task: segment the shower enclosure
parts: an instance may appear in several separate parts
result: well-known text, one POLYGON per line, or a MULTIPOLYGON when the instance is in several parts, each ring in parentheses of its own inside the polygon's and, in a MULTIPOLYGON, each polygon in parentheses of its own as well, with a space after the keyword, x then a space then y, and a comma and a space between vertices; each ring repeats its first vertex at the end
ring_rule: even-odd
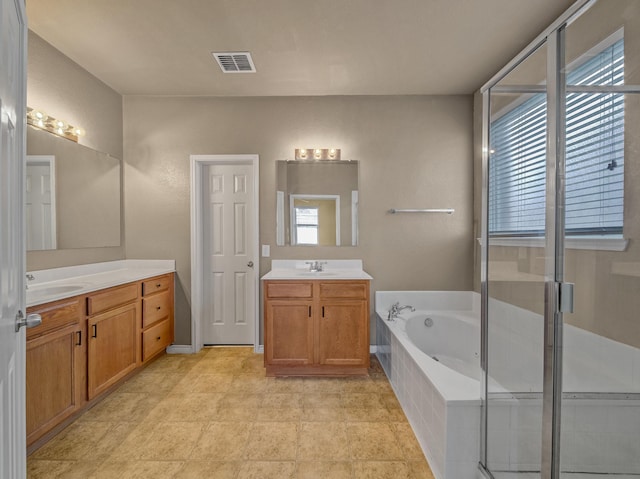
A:
POLYGON ((483 174, 481 258, 483 402, 480 476, 490 478, 591 479, 640 477, 640 0, 580 0, 482 88, 483 110, 483 174))

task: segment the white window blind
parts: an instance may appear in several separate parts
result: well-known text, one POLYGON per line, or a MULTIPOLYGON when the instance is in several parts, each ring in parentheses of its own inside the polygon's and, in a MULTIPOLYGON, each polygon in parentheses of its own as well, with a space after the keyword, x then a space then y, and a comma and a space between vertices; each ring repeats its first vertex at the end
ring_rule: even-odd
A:
MULTIPOLYGON (((566 94, 566 233, 570 235, 591 234, 621 234, 623 225, 624 177, 624 94, 610 93, 573 93, 566 94)), ((530 236, 543 235, 545 228, 546 122, 546 94, 534 94, 492 122, 490 130, 491 150, 489 169, 489 233, 494 236, 530 236)), ((624 85, 624 47, 622 39, 567 72, 567 85, 624 85)))
POLYGON ((319 244, 318 230, 319 224, 319 212, 317 207, 308 207, 295 207, 295 212, 296 244, 304 244, 315 245, 319 244))

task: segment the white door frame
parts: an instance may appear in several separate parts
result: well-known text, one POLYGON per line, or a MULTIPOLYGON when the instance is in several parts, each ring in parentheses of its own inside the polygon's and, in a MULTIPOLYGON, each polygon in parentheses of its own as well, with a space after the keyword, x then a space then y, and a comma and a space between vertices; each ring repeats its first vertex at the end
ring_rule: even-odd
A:
POLYGON ((56 162, 55 155, 26 155, 26 164, 27 168, 30 164, 47 165, 50 170, 50 181, 51 203, 51 249, 57 249, 57 215, 56 192, 56 162))
POLYGON ((255 326, 254 351, 259 352, 260 308, 259 267, 260 263, 259 248, 259 154, 230 155, 190 155, 191 187, 191 343, 192 352, 197 353, 203 347, 202 334, 202 326, 204 306, 204 266, 203 221, 203 207, 202 200, 204 167, 212 165, 251 165, 253 170, 254 217, 253 234, 251 241, 251 252, 254 258, 255 270, 254 286, 255 290, 255 326))

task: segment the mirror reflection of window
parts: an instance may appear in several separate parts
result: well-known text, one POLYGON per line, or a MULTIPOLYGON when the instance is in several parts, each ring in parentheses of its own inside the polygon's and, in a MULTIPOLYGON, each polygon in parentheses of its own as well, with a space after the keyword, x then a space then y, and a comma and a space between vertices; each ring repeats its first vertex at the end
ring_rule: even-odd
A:
POLYGON ((295 207, 295 224, 296 244, 318 245, 318 230, 319 222, 318 207, 295 207))

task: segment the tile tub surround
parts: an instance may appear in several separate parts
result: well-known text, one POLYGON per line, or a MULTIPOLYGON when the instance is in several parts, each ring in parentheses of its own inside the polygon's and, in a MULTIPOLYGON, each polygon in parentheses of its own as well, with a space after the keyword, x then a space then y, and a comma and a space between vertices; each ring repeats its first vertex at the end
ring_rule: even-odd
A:
MULTIPOLYGON (((383 320, 384 310, 397 300, 402 304, 410 304, 418 310, 431 310, 450 311, 471 310, 479 304, 470 292, 423 295, 418 292, 403 292, 393 296, 394 292, 376 292, 377 326, 377 355, 429 463, 436 479, 467 479, 475 477, 479 458, 480 442, 480 392, 479 387, 475 392, 467 387, 456 388, 454 384, 442 385, 450 374, 462 376, 436 362, 419 351, 399 329, 399 322, 390 322, 383 320), (424 370, 426 365, 436 377, 441 384, 435 385, 424 370), (446 390, 446 396, 442 395, 441 390, 446 390), (429 304, 429 295, 433 301, 429 304)), ((466 387, 470 384, 462 378, 458 378, 466 387)))
POLYGON ((168 273, 175 272, 175 260, 120 260, 115 261, 33 271, 27 272, 36 279, 27 282, 26 306, 31 306, 91 292, 168 273), (66 287, 64 286, 77 286, 77 288, 70 291, 50 294, 40 294, 46 288, 66 287))
MULTIPOLYGON (((446 479, 472 477, 470 469, 460 475, 453 475, 457 469, 469 466, 469 457, 478 457, 478 444, 469 438, 479 438, 479 429, 474 433, 457 421, 461 416, 479 428, 480 388, 478 383, 475 395, 463 395, 460 389, 452 389, 440 365, 418 350, 407 337, 399 322, 386 322, 386 310, 396 301, 415 306, 417 310, 477 309, 480 296, 474 293, 404 292, 377 292, 376 297, 378 355, 437 477, 446 479)), ((494 395, 490 406, 489 453, 490 464, 504 471, 539 471, 541 411, 539 393, 541 356, 534 354, 542 348, 542 320, 541 316, 499 301, 491 300, 492 349, 490 353, 490 392, 494 395), (525 392, 517 397, 504 396, 505 389, 525 392)), ((614 472, 620 474, 640 471, 640 401, 629 395, 583 395, 563 401, 563 439, 562 462, 564 470, 585 473, 614 472)), ((636 349, 566 324, 565 333, 565 392, 637 392, 640 351, 636 349)))
POLYGON ((28 458, 28 477, 33 479, 57 477, 100 478, 148 478, 309 479, 314 478, 341 479, 433 479, 430 469, 379 363, 373 358, 369 377, 355 379, 295 378, 267 378, 264 373, 263 358, 249 347, 203 348, 198 354, 165 356, 154 362, 84 414, 56 437, 28 458))

